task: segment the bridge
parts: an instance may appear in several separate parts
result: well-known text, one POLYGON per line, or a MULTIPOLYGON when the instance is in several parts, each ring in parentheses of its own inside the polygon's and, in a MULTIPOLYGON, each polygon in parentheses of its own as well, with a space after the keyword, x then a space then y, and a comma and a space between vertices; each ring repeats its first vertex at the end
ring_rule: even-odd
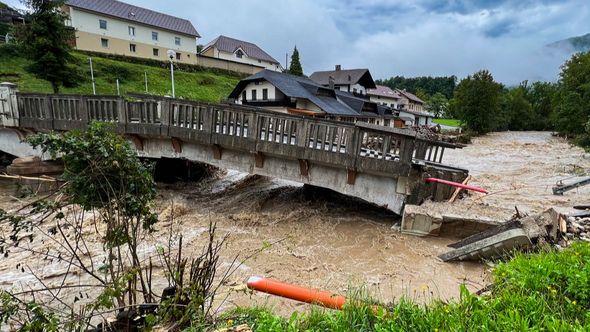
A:
POLYGON ((260 108, 221 103, 215 104, 145 95, 114 96, 102 95, 74 95, 19 93, 13 84, 0 84, 0 151, 19 157, 42 154, 21 141, 25 136, 35 132, 83 129, 92 121, 111 122, 115 131, 128 138, 140 157, 159 158, 181 158, 225 168, 327 188, 385 207, 400 215, 406 202, 415 204, 428 197, 438 200, 447 199, 452 193, 452 187, 424 182, 425 177, 434 177, 461 182, 467 177, 467 171, 442 164, 445 149, 455 149, 457 145, 431 139, 411 129, 390 128, 366 123, 350 123, 274 112, 260 108))

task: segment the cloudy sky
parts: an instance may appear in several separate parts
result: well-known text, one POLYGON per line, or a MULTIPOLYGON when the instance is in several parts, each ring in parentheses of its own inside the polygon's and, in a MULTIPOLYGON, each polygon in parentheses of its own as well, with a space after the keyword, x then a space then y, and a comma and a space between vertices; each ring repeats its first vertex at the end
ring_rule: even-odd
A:
MULTIPOLYGON (((281 62, 285 63, 285 56, 296 44, 300 52, 304 71, 308 74, 316 70, 331 69, 337 63, 346 68, 368 67, 376 79, 398 75, 412 76, 429 75, 455 75, 462 77, 483 68, 491 70, 497 80, 509 84, 515 84, 523 80, 555 80, 561 64, 568 55, 545 49, 544 45, 557 40, 590 32, 590 0, 561 1, 557 0, 415 0, 165 0, 125 0, 132 4, 190 19, 203 37, 200 43, 205 43, 221 34, 256 43, 281 62)), ((8 4, 22 7, 17 0, 8 0, 8 4)))

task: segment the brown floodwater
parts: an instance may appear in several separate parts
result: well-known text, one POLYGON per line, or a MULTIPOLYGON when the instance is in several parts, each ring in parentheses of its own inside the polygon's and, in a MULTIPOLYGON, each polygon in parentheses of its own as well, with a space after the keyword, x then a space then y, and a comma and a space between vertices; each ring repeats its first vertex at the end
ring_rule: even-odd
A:
MULTIPOLYGON (((222 252, 221 269, 226 268, 236 255, 242 258, 253 255, 241 265, 222 288, 218 306, 222 311, 237 305, 270 305, 285 316, 294 310, 306 310, 308 306, 291 301, 256 293, 245 292, 242 287, 249 276, 257 275, 345 294, 349 288, 365 287, 376 299, 387 302, 407 296, 424 303, 436 298, 446 300, 458 297, 460 284, 466 284, 468 289, 475 291, 485 286, 489 279, 485 265, 478 263, 443 263, 436 256, 448 250, 446 246, 457 239, 442 237, 417 237, 400 234, 393 226, 399 223, 399 218, 385 211, 346 197, 320 190, 312 190, 298 184, 227 171, 197 183, 159 186, 157 205, 162 217, 158 232, 146 238, 141 250, 144 257, 155 256, 157 246, 165 244, 168 239, 167 232, 171 228, 183 234, 183 255, 199 252, 205 242, 207 225, 211 220, 217 222, 219 235, 230 234, 222 252), (172 209, 175 217, 173 222, 167 221, 172 209)), ((454 204, 461 209, 476 209, 513 208, 516 204, 521 211, 537 211, 553 206, 565 209, 590 197, 590 187, 582 188, 560 197, 551 195, 551 187, 557 180, 579 174, 590 169, 590 157, 579 148, 571 147, 563 140, 542 132, 495 133, 477 139, 467 148, 446 154, 446 163, 470 169, 474 177, 472 184, 480 185, 493 192, 490 196, 472 195, 454 204)), ((39 284, 32 274, 15 269, 17 262, 23 262, 50 285, 60 283, 66 271, 63 264, 17 249, 7 258, 0 259, 0 288, 26 289, 39 284)), ((0 208, 13 209, 20 204, 4 190, 0 195, 0 208)), ((74 270, 68 274, 66 284, 88 283, 88 277, 74 270)), ((39 249, 55 247, 54 243, 42 236, 29 245, 39 249)), ((65 300, 77 296, 77 291, 65 290, 60 297, 65 300)), ((91 245, 99 256, 100 240, 94 235, 91 245)), ((167 286, 161 274, 155 283, 160 287, 167 286)))

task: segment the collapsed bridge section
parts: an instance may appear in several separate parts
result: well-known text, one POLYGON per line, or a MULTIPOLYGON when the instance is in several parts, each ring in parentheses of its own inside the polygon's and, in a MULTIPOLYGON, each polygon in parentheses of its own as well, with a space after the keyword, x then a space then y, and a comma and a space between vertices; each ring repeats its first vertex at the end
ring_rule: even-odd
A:
POLYGON ((1 131, 12 130, 14 135, 4 133, 0 150, 29 151, 13 146, 20 144, 23 135, 39 131, 83 129, 92 121, 112 123, 115 131, 126 136, 136 149, 139 156, 153 158, 183 158, 225 168, 298 182, 331 189, 344 194, 354 196, 401 214, 405 203, 418 203, 425 198, 446 199, 453 193, 450 187, 424 183, 424 178, 433 177, 461 182, 467 175, 467 171, 442 164, 445 149, 460 147, 453 144, 431 139, 413 130, 386 127, 364 123, 349 123, 275 112, 255 107, 247 107, 231 104, 214 104, 144 95, 133 95, 128 97, 87 95, 56 95, 17 93, 13 87, 0 87, 7 96, 2 103, 1 131))

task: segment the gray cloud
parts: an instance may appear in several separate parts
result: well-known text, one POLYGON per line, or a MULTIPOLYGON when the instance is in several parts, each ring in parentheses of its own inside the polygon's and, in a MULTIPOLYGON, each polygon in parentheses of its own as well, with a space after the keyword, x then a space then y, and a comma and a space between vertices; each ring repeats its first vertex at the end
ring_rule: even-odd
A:
MULTIPOLYGON (((458 0, 441 1, 437 0, 320 0, 221 0, 211 1, 167 0, 125 0, 131 3, 190 19, 203 37, 202 44, 222 34, 251 41, 258 44, 284 64, 285 52, 290 52, 295 44, 299 48, 305 73, 331 68, 337 63, 347 67, 368 67, 377 79, 397 75, 456 75, 461 77, 483 68, 490 69, 497 79, 508 84, 515 84, 523 80, 555 80, 561 64, 568 55, 544 52, 543 45, 561 39, 590 32, 590 5, 587 0, 558 1, 554 0, 535 1, 487 0, 476 1, 458 0)), ((17 0, 9 0, 13 6, 17 0)))

